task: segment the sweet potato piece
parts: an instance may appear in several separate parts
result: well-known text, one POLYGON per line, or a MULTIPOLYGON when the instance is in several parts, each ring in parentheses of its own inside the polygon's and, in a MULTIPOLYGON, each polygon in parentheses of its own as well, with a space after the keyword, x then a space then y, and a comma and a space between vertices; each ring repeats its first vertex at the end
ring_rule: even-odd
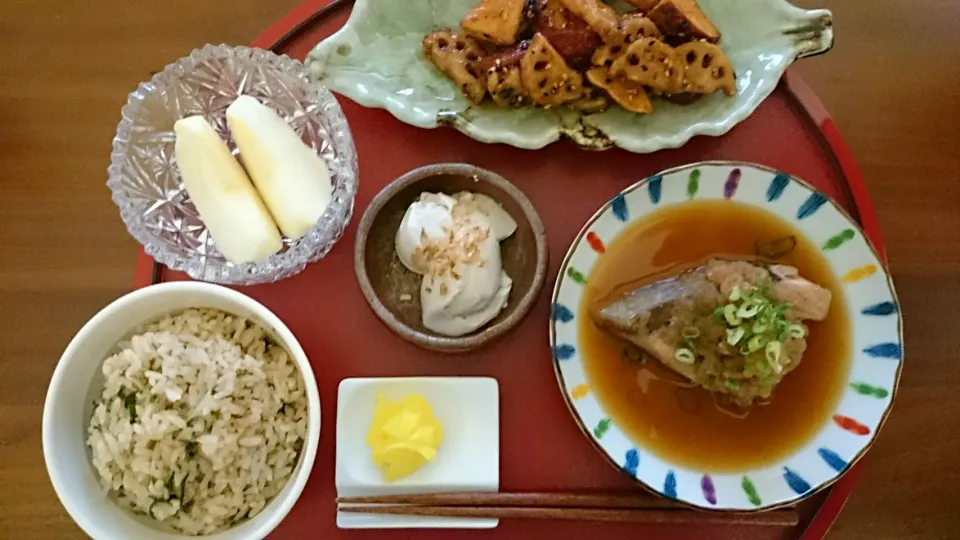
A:
POLYGON ((538 13, 534 31, 544 35, 550 43, 564 58, 567 63, 576 68, 581 67, 586 68, 589 64, 589 59, 594 50, 602 45, 602 39, 584 21, 565 8, 558 0, 538 0, 538 13))
POLYGON ((529 40, 519 42, 515 46, 486 55, 478 63, 479 72, 486 73, 493 69, 502 69, 519 66, 521 60, 529 45, 529 40))
POLYGON ((602 40, 593 32, 586 33, 575 31, 558 31, 543 35, 571 67, 575 69, 584 69, 590 66, 590 59, 595 49, 602 46, 602 40))
POLYGON ((449 28, 429 33, 422 41, 423 50, 426 57, 441 71, 449 78, 454 81, 466 97, 474 103, 480 104, 486 93, 486 83, 480 79, 481 73, 476 66, 485 52, 481 45, 471 37, 455 34, 449 28))
POLYGON ((461 21, 461 26, 465 33, 475 38, 492 42, 501 45, 510 45, 514 43, 520 30, 525 6, 525 0, 482 0, 480 4, 471 9, 461 21))
POLYGON ((681 92, 681 83, 683 72, 683 65, 673 48, 659 40, 654 38, 644 38, 633 43, 628 47, 625 53, 612 63, 609 70, 611 77, 620 78, 664 92, 681 92))
POLYGON ((716 27, 703 12, 695 0, 661 0, 647 15, 665 35, 676 37, 684 41, 703 39, 713 43, 718 42, 721 36, 719 31, 716 27))
POLYGON ((726 95, 733 96, 736 92, 735 72, 730 61, 721 48, 712 44, 700 41, 683 44, 675 49, 676 54, 684 66, 683 75, 681 85, 682 91, 699 94, 709 94, 722 89, 726 95))
POLYGON ((559 105, 578 99, 583 92, 583 80, 581 75, 566 64, 562 56, 555 50, 544 36, 538 33, 533 38, 526 52, 521 60, 521 78, 525 92, 536 105, 547 107, 559 105))
POLYGON ((603 3, 599 0, 558 0, 565 8, 584 21, 591 29, 602 37, 606 41, 609 36, 614 35, 616 31, 617 13, 613 8, 603 3))
POLYGON ((510 108, 515 108, 527 105, 531 102, 527 97, 522 83, 519 65, 514 67, 493 69, 488 72, 487 77, 487 89, 493 100, 498 106, 510 108))
POLYGON ((643 114, 651 113, 654 108, 643 86, 638 84, 615 79, 610 76, 607 68, 597 67, 587 71, 587 79, 596 86, 604 89, 613 100, 625 109, 631 112, 643 114))

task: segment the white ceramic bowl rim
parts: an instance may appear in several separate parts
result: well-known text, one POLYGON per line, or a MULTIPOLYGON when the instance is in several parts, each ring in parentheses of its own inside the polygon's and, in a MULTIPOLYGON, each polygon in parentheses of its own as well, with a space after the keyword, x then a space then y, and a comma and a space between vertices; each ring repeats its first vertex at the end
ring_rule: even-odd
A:
MULTIPOLYGON (((319 445, 320 427, 320 397, 313 371, 301 346, 287 326, 267 308, 252 298, 229 288, 207 283, 186 281, 158 284, 136 290, 115 300, 101 310, 83 326, 67 346, 54 371, 45 400, 42 422, 42 439, 45 464, 55 491, 64 507, 80 528, 92 538, 108 538, 112 529, 104 526, 98 517, 92 516, 84 510, 72 494, 76 487, 72 484, 70 468, 78 465, 74 460, 67 462, 55 445, 64 442, 58 431, 59 421, 55 417, 61 392, 65 385, 72 383, 67 377, 68 366, 87 342, 104 328, 104 324, 136 305, 155 303, 159 299, 175 294, 219 299, 249 313, 250 318, 254 318, 280 340, 295 362, 303 379, 308 401, 307 437, 298 464, 284 489, 254 518, 224 531, 204 537, 213 540, 224 540, 236 538, 263 538, 279 524, 296 503, 310 475, 319 445)), ((174 539, 186 537, 141 525, 130 512, 113 505, 131 520, 124 526, 156 539, 174 539)), ((75 442, 83 446, 87 461, 82 468, 90 480, 101 490, 93 468, 89 463, 89 455, 83 439, 75 442)), ((118 336, 114 343, 134 329, 163 315, 159 314, 128 325, 118 336)), ((196 304, 173 307, 168 313, 192 307, 208 307, 201 301, 196 304)), ((216 307, 228 312, 230 308, 216 307)), ((83 418, 84 427, 89 419, 83 418)), ((104 351, 101 361, 109 351, 104 351)))

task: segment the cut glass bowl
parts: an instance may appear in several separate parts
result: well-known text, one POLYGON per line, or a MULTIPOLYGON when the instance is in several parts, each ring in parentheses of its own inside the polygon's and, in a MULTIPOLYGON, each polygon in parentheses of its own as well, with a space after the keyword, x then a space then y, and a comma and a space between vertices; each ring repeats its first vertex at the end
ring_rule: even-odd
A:
POLYGON ((325 87, 307 80, 301 62, 260 49, 209 45, 170 65, 130 94, 113 142, 108 184, 128 231, 156 261, 199 280, 228 284, 251 284, 277 281, 300 272, 308 263, 322 259, 340 238, 351 218, 358 183, 356 152, 348 124, 336 99, 325 87), (173 125, 180 118, 202 114, 227 143, 234 155, 239 155, 226 124, 225 109, 241 94, 251 95, 280 113, 308 145, 316 149, 328 166, 334 188, 332 200, 319 221, 301 239, 284 238, 282 251, 259 263, 232 264, 220 254, 184 188, 175 159, 173 125))

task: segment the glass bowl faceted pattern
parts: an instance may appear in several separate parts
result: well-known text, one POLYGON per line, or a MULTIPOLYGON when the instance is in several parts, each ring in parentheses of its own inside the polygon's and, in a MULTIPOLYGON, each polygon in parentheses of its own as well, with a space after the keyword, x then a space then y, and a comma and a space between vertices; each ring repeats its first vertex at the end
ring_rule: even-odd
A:
POLYGON ((199 280, 228 284, 251 284, 277 281, 298 273, 309 263, 324 257, 339 239, 351 218, 358 184, 356 152, 348 124, 336 99, 325 87, 307 80, 300 62, 259 49, 209 45, 172 64, 130 93, 113 144, 107 184, 128 231, 156 261, 199 280), (232 264, 220 254, 185 190, 175 158, 173 125, 179 118, 202 114, 223 138, 235 156, 238 152, 226 124, 225 111, 237 96, 251 95, 278 112, 327 163, 334 188, 331 203, 315 226, 300 239, 284 238, 282 251, 259 263, 232 264))

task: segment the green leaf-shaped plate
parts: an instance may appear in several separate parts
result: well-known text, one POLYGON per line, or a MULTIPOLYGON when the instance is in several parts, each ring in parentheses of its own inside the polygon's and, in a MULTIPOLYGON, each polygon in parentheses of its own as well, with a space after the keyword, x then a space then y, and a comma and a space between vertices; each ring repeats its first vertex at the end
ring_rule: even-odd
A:
POLYGON ((731 59, 737 74, 737 93, 733 98, 717 93, 683 107, 659 99, 651 115, 637 115, 614 106, 605 112, 589 115, 563 108, 506 110, 491 105, 473 106, 458 90, 455 85, 431 65, 422 54, 421 41, 426 33, 441 27, 457 28, 460 20, 479 0, 358 0, 345 27, 316 46, 306 59, 310 74, 331 89, 367 107, 383 108, 405 123, 428 129, 448 124, 478 141, 538 149, 566 136, 585 148, 602 149, 614 146, 640 153, 678 147, 697 135, 721 136, 745 118, 771 93, 787 67, 797 58, 826 52, 833 44, 832 17, 828 10, 802 10, 784 0, 700 0, 701 7, 722 32, 721 45, 731 59))

